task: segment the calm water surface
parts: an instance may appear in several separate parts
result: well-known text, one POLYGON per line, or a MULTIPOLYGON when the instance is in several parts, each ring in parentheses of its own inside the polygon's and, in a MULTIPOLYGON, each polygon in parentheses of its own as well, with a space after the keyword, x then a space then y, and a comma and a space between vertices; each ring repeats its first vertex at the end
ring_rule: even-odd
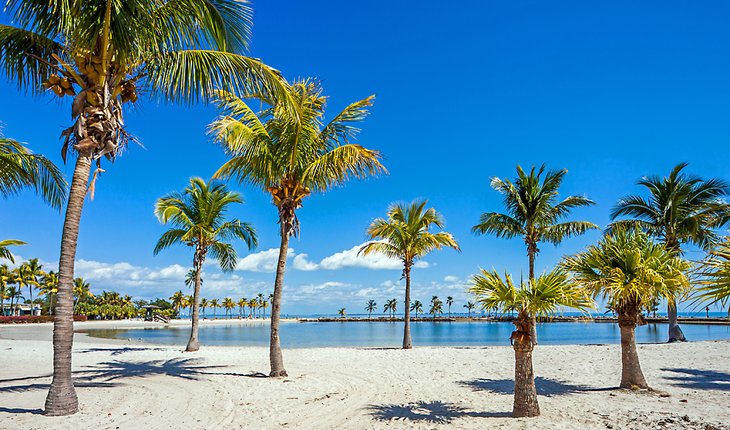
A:
MULTIPOLYGON (((281 341, 283 347, 292 348, 325 347, 400 347, 402 340, 403 322, 281 322, 281 341)), ((471 346, 508 345, 514 326, 507 322, 411 322, 411 328, 414 345, 449 346, 471 346)), ((553 322, 538 325, 538 337, 541 344, 602 344, 619 342, 619 327, 614 323, 553 322)), ((268 346, 270 328, 268 324, 244 324, 238 325, 200 326, 199 336, 201 344, 223 346, 268 346)), ((186 345, 190 334, 190 327, 158 328, 119 330, 87 330, 90 335, 100 337, 141 340, 152 343, 175 345, 186 345)), ((682 328, 687 338, 692 341, 730 339, 730 325, 683 324, 682 328)), ((648 324, 636 329, 637 343, 660 343, 666 341, 667 324, 648 324)))

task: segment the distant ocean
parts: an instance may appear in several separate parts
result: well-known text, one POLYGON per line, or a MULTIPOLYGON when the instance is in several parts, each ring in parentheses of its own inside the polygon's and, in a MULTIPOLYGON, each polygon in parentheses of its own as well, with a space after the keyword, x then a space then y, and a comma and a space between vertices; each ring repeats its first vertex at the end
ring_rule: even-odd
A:
MULTIPOLYGON (((281 323, 281 341, 284 348, 333 347, 400 347, 402 339, 403 322, 292 322, 281 323)), ((425 321, 411 323, 414 345, 431 346, 471 346, 508 345, 514 326, 508 322, 436 322, 425 321)), ((540 344, 614 344, 620 342, 619 329, 617 323, 570 322, 538 323, 538 337, 540 344)), ((267 346, 269 339, 269 323, 256 324, 206 325, 200 327, 200 343, 206 345, 231 346, 267 346)), ((176 327, 121 330, 88 330, 89 335, 94 336, 138 340, 152 343, 184 346, 189 338, 190 327, 176 327)), ((689 341, 730 339, 730 325, 684 324, 682 328, 689 341)), ((636 336, 639 343, 665 343, 667 336, 667 324, 653 323, 636 328, 636 336)))

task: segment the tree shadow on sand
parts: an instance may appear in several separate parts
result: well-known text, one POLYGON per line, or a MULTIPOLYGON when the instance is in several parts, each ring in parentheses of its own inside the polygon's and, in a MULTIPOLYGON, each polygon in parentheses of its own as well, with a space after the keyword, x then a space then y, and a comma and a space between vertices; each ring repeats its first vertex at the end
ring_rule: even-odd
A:
POLYGON ((661 370, 665 372, 671 372, 675 375, 662 377, 667 380, 672 381, 672 385, 679 387, 691 389, 707 390, 730 391, 730 374, 725 372, 717 371, 682 368, 662 368, 661 370))
POLYGON ((403 420, 435 424, 449 424, 455 419, 466 417, 509 417, 510 413, 503 413, 475 412, 454 404, 438 401, 419 401, 414 403, 402 404, 369 405, 367 408, 374 419, 380 421, 403 420))
MULTIPOLYGON (((617 389, 613 387, 605 388, 599 388, 572 384, 562 381, 541 377, 536 377, 535 382, 537 394, 548 397, 565 395, 574 393, 589 392, 608 391, 617 389)), ((511 379, 502 379, 498 380, 494 379, 479 378, 474 380, 460 382, 460 384, 470 387, 475 391, 486 391, 498 394, 512 395, 514 392, 514 381, 511 379)))
POLYGON ((121 347, 117 348, 91 348, 74 351, 80 353, 96 353, 94 352, 110 353, 111 356, 115 356, 120 355, 126 353, 142 351, 166 351, 169 349, 161 348, 139 347, 121 347))
MULTIPOLYGON (((229 366, 218 365, 216 366, 199 364, 201 360, 193 358, 175 358, 166 360, 130 361, 113 360, 89 366, 84 370, 74 372, 74 385, 79 388, 108 388, 120 385, 115 381, 131 378, 143 378, 157 375, 161 375, 190 380, 196 380, 203 376, 218 375, 248 377, 259 377, 256 373, 247 374, 219 371, 229 366)), ((39 375, 0 380, 0 393, 7 392, 21 392, 31 390, 45 390, 49 388, 49 383, 33 383, 34 380, 49 378, 53 375, 39 375), (29 381, 28 384, 1 386, 7 382, 29 381)))

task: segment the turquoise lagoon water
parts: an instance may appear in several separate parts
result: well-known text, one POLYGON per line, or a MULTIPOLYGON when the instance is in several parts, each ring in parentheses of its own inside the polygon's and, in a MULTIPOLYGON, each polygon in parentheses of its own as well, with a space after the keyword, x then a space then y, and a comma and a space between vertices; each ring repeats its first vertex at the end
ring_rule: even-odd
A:
MULTIPOLYGON (((335 347, 400 347, 402 340, 403 322, 281 322, 281 341, 284 348, 335 347)), ((414 345, 428 346, 470 346, 509 345, 509 338, 514 328, 510 322, 411 322, 411 328, 414 345)), ((614 323, 553 322, 538 324, 538 337, 541 344, 607 344, 619 342, 619 327, 614 323)), ((241 324, 202 326, 199 333, 201 344, 221 346, 267 346, 269 339, 269 325, 264 323, 254 324, 241 324)), ((159 328, 116 330, 87 330, 92 336, 139 340, 151 343, 173 345, 185 345, 191 332, 188 327, 159 328)), ((689 341, 730 339, 730 325, 682 324, 682 328, 689 341)), ((637 343, 659 343, 667 341, 667 324, 652 323, 636 329, 637 343)))

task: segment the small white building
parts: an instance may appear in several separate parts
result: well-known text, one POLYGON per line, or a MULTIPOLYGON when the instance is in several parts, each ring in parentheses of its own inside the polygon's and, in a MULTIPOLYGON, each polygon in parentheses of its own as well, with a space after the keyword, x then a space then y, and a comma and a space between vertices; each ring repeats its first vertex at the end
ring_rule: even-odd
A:
POLYGON ((4 316, 41 316, 41 305, 34 305, 32 310, 30 305, 22 304, 14 304, 12 308, 6 303, 5 304, 3 312, 4 316))

